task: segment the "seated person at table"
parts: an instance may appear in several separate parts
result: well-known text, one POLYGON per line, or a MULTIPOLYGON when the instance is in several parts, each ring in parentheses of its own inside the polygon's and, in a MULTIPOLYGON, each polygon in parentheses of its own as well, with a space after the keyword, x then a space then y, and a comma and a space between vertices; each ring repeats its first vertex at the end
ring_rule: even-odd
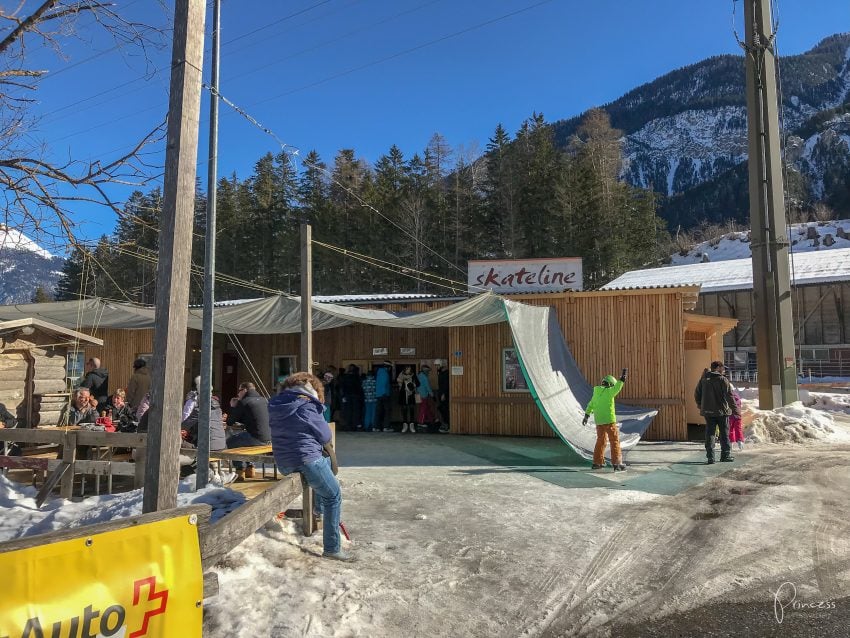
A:
MULTIPOLYGON (((230 409, 227 420, 227 425, 232 426, 240 422, 246 430, 227 438, 227 448, 234 448, 260 446, 270 444, 271 438, 269 423, 268 400, 257 392, 253 383, 244 382, 239 385, 238 396, 230 399, 230 409)), ((253 465, 249 462, 243 472, 244 464, 239 461, 233 461, 233 467, 237 470, 238 481, 253 477, 253 465)))
POLYGON ((90 391, 86 388, 79 388, 74 392, 72 401, 67 413, 68 418, 66 422, 70 425, 77 425, 85 423, 95 423, 98 416, 97 407, 97 401, 91 396, 90 391))
MULTIPOLYGON (((223 422, 221 406, 217 397, 213 395, 211 398, 209 427, 210 451, 220 451, 226 449, 226 437, 223 422)), ((197 404, 188 417, 181 423, 181 435, 183 439, 182 447, 196 447, 198 440, 199 410, 197 404)))
POLYGON ((119 387, 110 399, 111 416, 113 424, 119 432, 136 432, 136 425, 135 416, 129 405, 126 402, 126 394, 124 390, 119 387))

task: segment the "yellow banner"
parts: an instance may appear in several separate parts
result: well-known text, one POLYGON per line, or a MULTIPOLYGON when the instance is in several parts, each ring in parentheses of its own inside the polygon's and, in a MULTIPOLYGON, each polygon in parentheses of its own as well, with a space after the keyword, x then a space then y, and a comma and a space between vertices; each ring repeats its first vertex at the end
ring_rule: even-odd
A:
POLYGON ((4 582, 0 599, 0 638, 140 638, 201 637, 202 628, 203 578, 197 528, 194 518, 187 515, 166 520, 0 554, 0 573, 4 582))

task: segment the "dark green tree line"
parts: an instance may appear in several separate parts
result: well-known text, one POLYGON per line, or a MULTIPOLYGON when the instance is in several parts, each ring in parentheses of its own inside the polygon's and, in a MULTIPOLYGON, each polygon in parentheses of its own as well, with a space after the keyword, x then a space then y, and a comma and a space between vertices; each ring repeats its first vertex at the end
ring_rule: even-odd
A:
MULTIPOLYGON (((299 223, 311 222, 315 240, 339 247, 339 251, 314 246, 314 286, 318 294, 425 291, 449 294, 453 291, 414 278, 420 270, 465 283, 466 261, 475 258, 583 257, 586 289, 596 288, 628 270, 660 262, 670 245, 657 214, 654 194, 619 181, 622 165, 621 132, 612 128, 607 113, 595 109, 587 114, 564 151, 556 147, 552 129, 538 113, 523 122, 513 139, 499 124, 481 156, 464 149, 452 150, 441 135, 434 135, 422 152, 406 157, 396 145, 371 166, 350 149, 340 150, 330 166, 313 150, 296 167, 287 154, 267 154, 258 160, 251 175, 243 179, 234 174, 218 181, 217 230, 217 300, 267 295, 272 290, 297 293, 300 281, 299 223), (352 251, 384 261, 384 269, 354 258, 352 251)), ((155 299, 156 254, 162 194, 158 189, 131 195, 112 236, 102 237, 96 245, 74 251, 66 266, 57 297, 71 299, 81 293, 149 304, 155 299)), ((198 274, 203 267, 206 198, 199 186, 196 197, 195 235, 191 252, 198 274)), ((193 273, 191 295, 194 304, 202 300, 202 276, 193 273)))

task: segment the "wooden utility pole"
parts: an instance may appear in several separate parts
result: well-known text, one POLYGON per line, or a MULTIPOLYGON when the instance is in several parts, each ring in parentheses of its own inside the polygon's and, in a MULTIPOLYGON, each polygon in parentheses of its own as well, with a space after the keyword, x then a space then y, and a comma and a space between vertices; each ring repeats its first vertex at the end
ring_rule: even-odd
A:
POLYGON ((789 259, 789 245, 786 223, 776 75, 775 45, 769 0, 745 0, 745 44, 749 146, 749 188, 752 243, 754 311, 760 409, 771 409, 794 402, 798 399, 789 259))
POLYGON ((301 336, 300 359, 301 369, 308 372, 312 372, 312 356, 313 350, 312 327, 312 309, 311 305, 312 293, 312 229, 310 224, 302 223, 300 228, 301 242, 301 336))
MULTIPOLYGON (((312 372, 312 355, 313 351, 312 326, 312 226, 306 222, 301 224, 300 230, 301 244, 301 338, 300 359, 301 369, 307 372, 312 372)), ((307 536, 311 536, 315 530, 313 524, 313 490, 304 484, 302 500, 302 519, 303 533, 307 536)))
POLYGON ((144 513, 175 507, 179 477, 180 428, 183 391, 194 204, 206 5, 205 0, 176 0, 175 9, 164 184, 163 207, 159 245, 150 410, 143 506, 144 513))
POLYGON ((210 422, 212 385, 214 326, 216 228, 217 180, 217 165, 220 39, 219 35, 221 0, 213 0, 213 18, 211 62, 210 120, 208 153, 209 159, 208 165, 204 284, 200 383, 198 405, 199 409, 197 454, 196 489, 200 489, 206 486, 209 478, 210 422))

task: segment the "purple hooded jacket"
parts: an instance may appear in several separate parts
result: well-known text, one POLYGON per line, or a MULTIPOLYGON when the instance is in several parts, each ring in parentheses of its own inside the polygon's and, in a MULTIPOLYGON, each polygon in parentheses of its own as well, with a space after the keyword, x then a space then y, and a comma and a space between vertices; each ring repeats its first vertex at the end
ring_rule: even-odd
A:
POLYGON ((323 445, 331 440, 332 436, 329 426, 323 417, 324 406, 316 398, 297 388, 289 388, 271 398, 268 404, 272 446, 276 464, 281 468, 296 468, 321 457, 323 445))

